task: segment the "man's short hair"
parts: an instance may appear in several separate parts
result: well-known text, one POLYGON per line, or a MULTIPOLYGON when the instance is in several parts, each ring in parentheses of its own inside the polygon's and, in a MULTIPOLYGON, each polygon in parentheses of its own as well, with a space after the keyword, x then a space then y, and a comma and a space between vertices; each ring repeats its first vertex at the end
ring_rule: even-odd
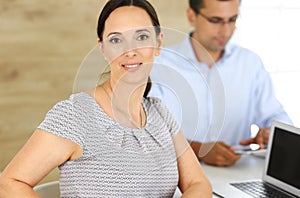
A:
MULTIPOLYGON (((189 5, 193 10, 196 14, 199 14, 200 9, 205 7, 204 2, 204 0, 189 0, 189 5)), ((231 1, 229 0, 216 0, 219 1, 231 1)), ((241 3, 241 0, 240 1, 241 3)))

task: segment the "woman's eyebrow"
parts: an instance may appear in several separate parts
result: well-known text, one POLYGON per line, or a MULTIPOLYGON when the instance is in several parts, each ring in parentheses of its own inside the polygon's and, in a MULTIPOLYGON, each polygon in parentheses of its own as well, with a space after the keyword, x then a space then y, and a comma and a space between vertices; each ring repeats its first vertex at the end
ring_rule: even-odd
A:
MULTIPOLYGON (((122 33, 120 32, 110 32, 107 36, 107 38, 112 35, 122 35, 122 33)), ((139 29, 135 31, 137 33, 146 31, 150 33, 150 30, 146 29, 139 29)))
POLYGON ((114 34, 121 35, 121 33, 119 32, 112 32, 108 34, 107 37, 109 37, 111 35, 116 35, 114 34))
POLYGON ((150 30, 146 29, 140 29, 135 31, 137 32, 137 33, 145 31, 150 32, 150 30))

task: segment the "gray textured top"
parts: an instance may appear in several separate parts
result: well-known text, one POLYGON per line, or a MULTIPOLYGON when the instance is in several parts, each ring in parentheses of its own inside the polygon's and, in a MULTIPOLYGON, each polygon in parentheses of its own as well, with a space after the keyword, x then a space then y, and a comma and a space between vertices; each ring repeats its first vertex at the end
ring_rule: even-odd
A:
POLYGON ((91 96, 86 93, 82 92, 71 95, 69 99, 57 103, 47 114, 44 121, 37 127, 53 134, 66 138, 80 145, 83 150, 83 155, 77 160, 66 162, 59 167, 60 171, 60 185, 61 197, 172 197, 176 189, 178 182, 178 177, 177 162, 172 137, 178 133, 179 129, 178 125, 169 112, 159 99, 153 98, 142 99, 147 118, 146 126, 140 129, 123 126, 111 119, 91 96))

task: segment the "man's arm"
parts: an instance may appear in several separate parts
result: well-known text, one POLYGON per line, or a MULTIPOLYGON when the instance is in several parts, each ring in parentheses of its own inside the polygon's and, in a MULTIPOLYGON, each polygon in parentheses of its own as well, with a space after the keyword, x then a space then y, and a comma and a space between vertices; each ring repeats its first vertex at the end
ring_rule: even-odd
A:
POLYGON ((254 143, 259 145, 261 147, 259 148, 264 148, 267 143, 268 145, 268 141, 270 132, 270 128, 260 128, 256 136, 253 138, 248 139, 240 141, 240 144, 243 145, 248 145, 254 143))
POLYGON ((195 153, 199 161, 202 161, 208 164, 218 166, 227 166, 232 165, 242 156, 234 154, 234 149, 228 145, 223 142, 211 142, 207 143, 195 142, 190 142, 191 147, 195 153))

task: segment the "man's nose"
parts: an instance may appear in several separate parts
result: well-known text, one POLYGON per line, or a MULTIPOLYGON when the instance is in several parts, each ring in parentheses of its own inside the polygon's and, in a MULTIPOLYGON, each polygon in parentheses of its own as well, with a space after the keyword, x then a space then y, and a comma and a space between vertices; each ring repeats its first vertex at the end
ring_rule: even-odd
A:
POLYGON ((221 24, 220 23, 219 29, 219 33, 222 35, 226 36, 230 36, 233 32, 235 28, 235 25, 232 24, 227 22, 227 23, 225 22, 221 24))

